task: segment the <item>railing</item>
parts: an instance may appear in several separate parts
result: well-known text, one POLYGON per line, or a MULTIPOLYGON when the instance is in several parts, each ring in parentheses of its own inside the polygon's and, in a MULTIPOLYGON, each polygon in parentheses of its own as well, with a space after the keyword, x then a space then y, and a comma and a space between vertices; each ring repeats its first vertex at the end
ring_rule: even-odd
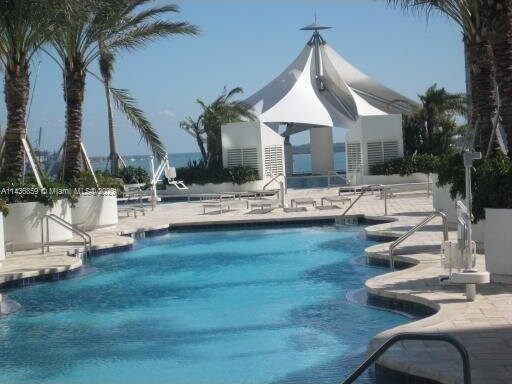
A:
POLYGON ((372 364, 388 350, 391 346, 400 341, 410 340, 413 341, 443 341, 448 343, 455 347, 462 358, 463 370, 463 384, 471 384, 471 370, 468 352, 461 342, 450 334, 438 333, 401 333, 392 337, 367 358, 367 360, 361 365, 347 378, 341 384, 351 384, 372 364))
POLYGON ((285 191, 287 191, 286 182, 286 178, 283 173, 280 173, 272 177, 272 179, 264 185, 262 189, 265 190, 266 190, 268 186, 272 184, 273 182, 277 181, 278 178, 281 177, 283 178, 284 182, 285 191))
POLYGON ((338 218, 339 219, 343 218, 356 203, 362 198, 365 193, 371 190, 372 190, 373 186, 369 186, 365 187, 362 187, 361 190, 360 194, 357 197, 338 218))
POLYGON ((331 186, 331 177, 338 178, 345 182, 345 184, 349 185, 348 184, 348 179, 343 175, 335 171, 328 171, 327 177, 327 181, 328 187, 329 189, 331 186))
MULTIPOLYGON (((81 230, 65 220, 58 216, 54 214, 47 214, 42 217, 41 222, 41 248, 43 255, 45 252, 45 246, 47 252, 49 252, 49 248, 52 243, 54 244, 56 242, 50 242, 49 227, 49 221, 51 220, 64 228, 69 230, 73 233, 77 235, 82 238, 84 246, 84 250, 86 254, 90 252, 91 248, 92 242, 91 236, 86 232, 81 230), (44 238, 45 233, 44 228, 44 222, 46 222, 46 242, 44 238)), ((61 243, 64 245, 66 243, 61 243)))
POLYGON ((428 223, 435 218, 439 216, 442 218, 443 226, 443 237, 444 241, 448 241, 448 222, 446 213, 441 211, 437 211, 432 213, 411 229, 389 245, 390 270, 394 271, 394 249, 413 234, 422 228, 428 223))

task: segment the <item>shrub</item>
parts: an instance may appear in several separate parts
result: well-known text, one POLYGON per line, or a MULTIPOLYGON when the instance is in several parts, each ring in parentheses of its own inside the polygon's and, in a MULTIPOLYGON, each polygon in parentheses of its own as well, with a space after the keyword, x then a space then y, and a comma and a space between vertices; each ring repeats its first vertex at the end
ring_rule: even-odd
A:
POLYGON ((39 188, 35 178, 29 177, 23 182, 17 180, 5 181, 0 182, 0 199, 8 204, 13 203, 34 202, 38 202, 50 207, 53 207, 58 200, 65 199, 69 200, 72 203, 76 202, 76 197, 73 188, 63 182, 56 180, 42 179, 43 189, 39 188))
MULTIPOLYGON (((475 222, 485 218, 485 208, 499 208, 512 209, 512 194, 510 193, 512 186, 512 162, 507 156, 501 153, 496 153, 490 158, 475 161, 472 173, 472 189, 473 193, 472 212, 475 222)), ((440 168, 438 185, 451 185, 450 192, 452 199, 458 195, 465 199, 465 169, 463 165, 463 159, 461 153, 449 157, 445 157, 440 168)))
POLYGON ((374 175, 387 175, 398 174, 401 176, 405 176, 414 173, 431 173, 435 172, 439 166, 440 157, 430 154, 421 154, 401 158, 393 159, 383 163, 374 165, 370 169, 370 173, 374 175))
POLYGON ((127 166, 121 169, 119 173, 119 176, 125 184, 150 184, 150 177, 147 171, 140 167, 127 166))
POLYGON ((196 184, 203 185, 209 183, 217 184, 225 182, 230 182, 240 185, 258 179, 258 171, 253 168, 245 166, 240 166, 229 168, 208 169, 203 161, 194 161, 189 163, 187 167, 182 167, 177 169, 177 178, 187 184, 196 184))
POLYGON ((8 213, 8 207, 6 201, 2 199, 0 199, 0 214, 3 214, 5 217, 8 213))

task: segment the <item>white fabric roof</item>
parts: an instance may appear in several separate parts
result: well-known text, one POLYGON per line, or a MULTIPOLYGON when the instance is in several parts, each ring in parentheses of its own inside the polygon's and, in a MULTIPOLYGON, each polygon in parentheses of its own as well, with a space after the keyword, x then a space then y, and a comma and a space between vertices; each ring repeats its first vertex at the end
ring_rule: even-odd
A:
POLYGON ((302 126, 334 126, 349 127, 359 116, 380 115, 391 113, 408 113, 415 103, 404 96, 386 87, 364 74, 349 63, 324 42, 316 30, 315 35, 289 67, 284 70, 279 76, 245 101, 251 108, 260 121, 266 123, 290 123, 302 126), (319 39, 317 44, 313 44, 315 38, 319 39), (317 81, 317 73, 322 82, 317 81))

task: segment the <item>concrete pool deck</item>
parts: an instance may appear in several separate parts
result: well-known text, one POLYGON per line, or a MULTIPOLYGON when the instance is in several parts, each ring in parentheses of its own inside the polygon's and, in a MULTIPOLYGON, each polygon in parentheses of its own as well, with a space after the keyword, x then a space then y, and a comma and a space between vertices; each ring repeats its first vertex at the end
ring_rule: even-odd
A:
MULTIPOLYGON (((449 332, 459 338, 469 350, 472 367, 473 383, 509 383, 512 376, 512 286, 491 284, 478 288, 477 300, 470 303, 464 300, 463 287, 441 287, 437 281, 439 275, 445 273, 439 262, 439 245, 442 238, 439 222, 435 222, 414 235, 397 249, 396 260, 416 265, 411 268, 381 275, 366 282, 366 289, 372 295, 391 299, 397 302, 410 302, 432 308, 438 312, 434 315, 381 333, 370 342, 369 349, 373 349, 394 333, 406 331, 425 332, 449 332)), ((321 210, 310 207, 304 212, 284 212, 281 208, 265 214, 250 213, 241 206, 222 214, 208 212, 204 215, 201 203, 174 202, 158 205, 154 211, 148 209, 145 216, 131 217, 120 217, 118 225, 91 231, 93 250, 97 252, 114 248, 127 248, 134 242, 133 238, 125 235, 187 227, 227 224, 277 223, 281 221, 333 219, 342 214, 346 205, 338 209, 321 210)), ((462 382, 462 367, 459 356, 449 347, 436 343, 404 342, 394 348, 379 361, 381 365, 398 371, 448 384, 462 382)), ((23 279, 34 279, 41 276, 74 270, 81 266, 81 260, 66 254, 73 247, 52 247, 50 253, 42 255, 40 249, 7 254, 0 271, 0 283, 23 279)), ((366 232, 370 236, 387 240, 399 236, 424 218, 432 209, 432 199, 423 193, 407 196, 398 195, 388 201, 388 219, 393 221, 367 227, 366 232)), ((362 197, 348 214, 353 215, 364 215, 369 218, 384 218, 384 204, 377 194, 362 197)), ((336 195, 336 189, 288 190, 287 204, 294 198, 313 197, 319 204, 322 197, 336 195)), ((388 243, 379 243, 365 250, 370 261, 387 261, 388 243)), ((482 268, 484 261, 481 255, 477 261, 482 268)))

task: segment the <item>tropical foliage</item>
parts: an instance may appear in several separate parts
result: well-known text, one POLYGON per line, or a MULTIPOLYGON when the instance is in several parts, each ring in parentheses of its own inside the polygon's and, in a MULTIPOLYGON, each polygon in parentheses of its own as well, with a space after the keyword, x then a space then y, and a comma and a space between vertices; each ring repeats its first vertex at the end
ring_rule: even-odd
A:
MULTIPOLYGON (((162 19, 166 14, 179 12, 175 4, 143 8, 153 1, 145 0, 65 0, 56 15, 60 22, 51 41, 55 54, 63 72, 64 84, 64 96, 66 104, 66 139, 64 149, 63 174, 64 180, 74 180, 80 175, 80 146, 82 131, 82 107, 84 99, 86 75, 91 64, 100 57, 102 50, 108 49, 112 54, 122 50, 132 50, 143 47, 149 42, 159 38, 176 34, 198 34, 197 28, 185 22, 173 22, 162 19)), ((134 100, 126 91, 112 88, 110 92, 116 104, 136 128, 158 158, 166 156, 166 148, 140 109, 136 107, 134 100)))
POLYGON ((501 121, 501 125, 508 139, 508 150, 512 149, 512 7, 512 1, 504 0, 387 0, 388 4, 399 6, 403 9, 424 12, 428 15, 434 11, 439 11, 446 15, 459 25, 464 36, 465 48, 468 66, 471 112, 471 124, 475 127, 474 134, 474 147, 486 154, 490 153, 493 148, 505 149, 501 135, 493 120, 498 110, 495 82, 499 93, 499 117, 501 121))
POLYGON ((241 101, 232 99, 237 95, 243 93, 242 88, 237 87, 227 91, 226 87, 221 94, 210 104, 208 104, 198 98, 197 102, 203 111, 196 121, 189 117, 180 123, 180 126, 195 137, 208 169, 222 169, 222 155, 221 126, 225 124, 247 120, 254 120, 254 115, 250 110, 248 105, 241 101), (204 148, 203 140, 206 140, 207 148, 205 152, 204 148), (203 135, 207 136, 204 139, 203 135))
POLYGON ((408 156, 391 160, 381 164, 375 164, 370 169, 370 173, 376 175, 391 175, 398 174, 402 176, 410 175, 414 173, 423 173, 427 174, 436 172, 440 165, 440 159, 438 156, 431 154, 420 154, 418 155, 408 156))
POLYGON ((3 214, 5 216, 7 215, 9 211, 6 201, 4 199, 0 198, 0 214, 3 214))
POLYGON ((22 141, 27 136, 26 119, 27 105, 29 98, 29 84, 30 64, 33 56, 50 37, 52 30, 52 23, 48 17, 47 4, 36 0, 0 0, 0 63, 5 74, 4 79, 4 91, 7 110, 7 127, 4 138, 4 148, 0 162, 1 168, 0 179, 20 179, 23 171, 25 150, 22 141))
POLYGON ((464 94, 453 94, 448 92, 443 88, 439 88, 435 84, 428 88, 425 94, 419 96, 421 104, 419 108, 410 115, 404 117, 403 127, 404 131, 404 150, 406 154, 423 153, 442 154, 449 150, 450 143, 450 138, 459 132, 460 128, 456 122, 457 115, 466 115, 466 98, 464 94))
POLYGON ((119 176, 125 184, 150 184, 150 177, 147 171, 140 167, 129 166, 122 168, 119 172, 119 176))
POLYGON ((258 179, 258 172, 256 169, 245 166, 239 166, 231 168, 219 168, 209 169, 204 161, 194 162, 189 162, 188 167, 182 167, 177 169, 177 178, 185 183, 189 185, 194 184, 203 185, 209 183, 217 184, 221 183, 228 182, 240 185, 258 179))

